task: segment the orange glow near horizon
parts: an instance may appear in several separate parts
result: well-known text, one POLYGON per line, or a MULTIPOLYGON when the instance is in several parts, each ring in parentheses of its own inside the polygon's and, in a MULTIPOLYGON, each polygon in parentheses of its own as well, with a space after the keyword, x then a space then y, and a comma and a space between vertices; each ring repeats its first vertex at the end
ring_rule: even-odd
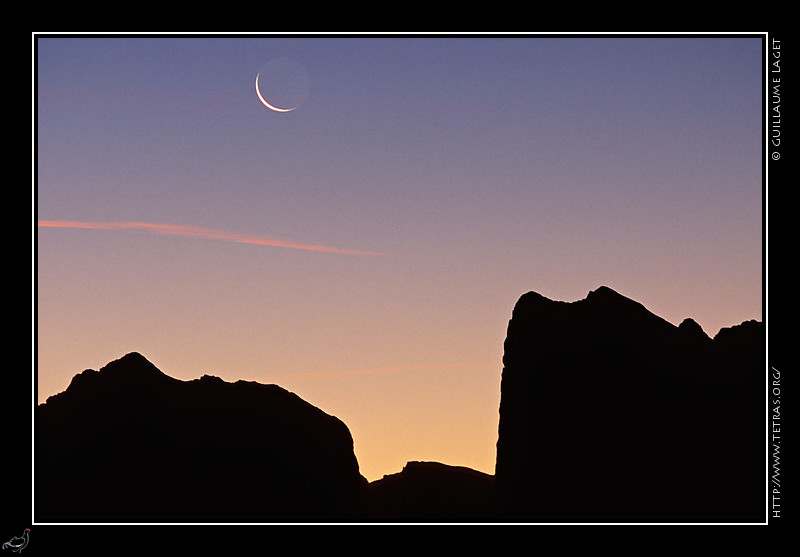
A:
POLYGON ((237 243, 315 251, 344 255, 367 256, 377 256, 386 254, 375 252, 344 249, 324 245, 303 243, 285 239, 254 235, 250 235, 203 227, 176 224, 133 222, 96 222, 74 221, 38 221, 37 226, 41 228, 58 228, 104 230, 134 230, 163 235, 169 235, 219 240, 237 243))
MULTIPOLYGON (((434 370, 457 371, 476 370, 493 369, 497 367, 497 363, 486 362, 481 363, 458 363, 436 364, 423 364, 356 369, 329 371, 320 371, 306 372, 284 376, 295 380, 334 379, 344 377, 389 373, 396 373, 410 371, 429 371, 434 370)), ((284 377, 278 377, 275 379, 281 379, 284 377)))

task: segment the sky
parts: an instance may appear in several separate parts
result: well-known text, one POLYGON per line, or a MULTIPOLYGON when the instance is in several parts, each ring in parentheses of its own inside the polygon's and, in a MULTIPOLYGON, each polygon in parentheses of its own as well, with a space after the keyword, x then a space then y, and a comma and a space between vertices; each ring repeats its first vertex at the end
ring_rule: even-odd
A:
POLYGON ((35 165, 35 366, 38 402, 66 389, 73 376, 137 351, 170 376, 187 381, 205 375, 278 384, 347 424, 362 474, 371 481, 400 471, 408 460, 436 461, 494 473, 504 338, 514 304, 528 290, 556 300, 576 301, 605 284, 676 325, 690 316, 712 337, 722 328, 762 317, 762 180, 763 52, 762 37, 321 36, 38 36, 34 39, 35 165))

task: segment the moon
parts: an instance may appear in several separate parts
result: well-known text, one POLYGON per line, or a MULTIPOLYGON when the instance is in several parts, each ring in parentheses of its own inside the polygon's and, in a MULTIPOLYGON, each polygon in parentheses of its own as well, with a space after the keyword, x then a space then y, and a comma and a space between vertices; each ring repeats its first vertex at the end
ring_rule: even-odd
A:
POLYGON ((294 111, 307 98, 309 87, 309 79, 304 67, 296 60, 289 58, 277 58, 270 61, 260 69, 255 78, 255 91, 260 102, 267 108, 275 112, 284 113, 294 111))
POLYGON ((264 99, 259 89, 259 84, 258 84, 260 73, 256 75, 255 86, 256 93, 261 103, 269 109, 274 111, 283 113, 293 111, 298 107, 284 108, 279 108, 272 105, 264 99))

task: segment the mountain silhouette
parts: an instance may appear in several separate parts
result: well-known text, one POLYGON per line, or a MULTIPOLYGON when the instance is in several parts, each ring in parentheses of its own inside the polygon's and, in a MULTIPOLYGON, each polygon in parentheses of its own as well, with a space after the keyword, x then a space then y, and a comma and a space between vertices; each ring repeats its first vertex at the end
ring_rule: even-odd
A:
POLYGON ((43 523, 197 523, 418 522, 451 523, 504 522, 761 522, 765 515, 764 388, 765 334, 762 322, 750 321, 720 331, 712 340, 692 318, 675 326, 606 286, 575 302, 554 301, 532 291, 522 296, 513 309, 504 345, 495 475, 435 462, 409 462, 401 471, 370 483, 360 474, 348 426, 281 387, 244 381, 229 382, 207 375, 186 382, 167 376, 139 353, 131 353, 99 369, 76 374, 68 388, 36 407, 34 426, 34 520, 43 523))
POLYGON ((543 522, 748 522, 764 520, 764 432, 763 363, 765 359, 765 334, 761 322, 751 321, 720 331, 712 340, 689 318, 676 327, 608 287, 600 287, 578 302, 553 301, 532 291, 520 297, 508 326, 504 349, 496 464, 497 508, 501 520, 543 522))
POLYGON ((354 520, 367 483, 359 472, 352 437, 345 424, 278 386, 241 381, 230 383, 209 375, 188 382, 168 377, 138 353, 131 353, 97 371, 87 370, 74 377, 68 389, 38 406, 35 417, 35 518, 37 522, 325 522, 354 520))
POLYGON ((437 462, 421 462, 413 461, 407 463, 401 472, 388 475, 369 484, 366 508, 369 513, 364 517, 371 521, 386 522, 445 523, 479 523, 494 521, 494 476, 465 467, 445 465, 437 462))

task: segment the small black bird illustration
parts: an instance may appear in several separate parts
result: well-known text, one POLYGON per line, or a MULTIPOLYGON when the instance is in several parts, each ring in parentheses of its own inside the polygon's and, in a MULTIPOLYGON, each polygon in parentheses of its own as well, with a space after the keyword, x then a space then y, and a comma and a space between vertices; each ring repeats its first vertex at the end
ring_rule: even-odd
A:
POLYGON ((11 549, 16 552, 20 552, 27 546, 29 539, 29 535, 30 529, 26 528, 22 536, 20 537, 14 537, 8 541, 3 544, 3 549, 11 549))

